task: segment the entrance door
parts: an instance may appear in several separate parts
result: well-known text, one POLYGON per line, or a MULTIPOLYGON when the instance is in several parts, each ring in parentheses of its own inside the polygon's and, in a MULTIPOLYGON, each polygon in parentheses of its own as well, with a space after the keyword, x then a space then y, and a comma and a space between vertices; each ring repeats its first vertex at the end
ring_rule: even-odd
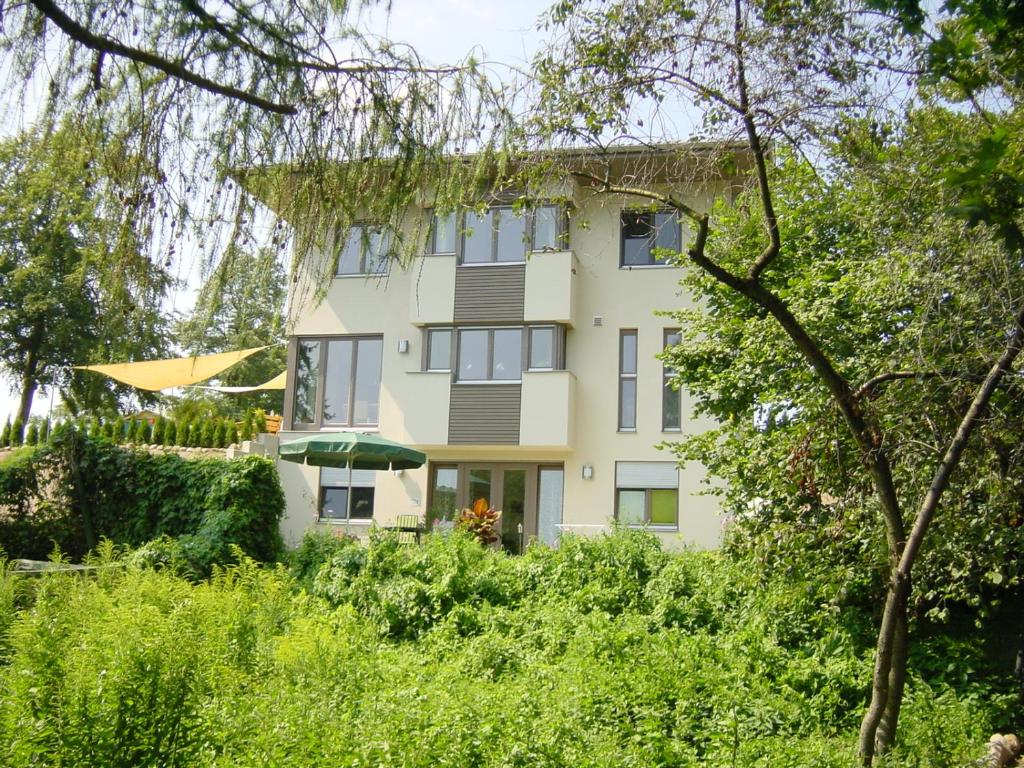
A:
POLYGON ((529 541, 537 535, 537 478, 536 465, 531 466, 496 464, 462 464, 463 480, 459 486, 467 490, 463 505, 469 507, 482 498, 492 507, 502 512, 498 522, 498 531, 502 548, 511 553, 518 554, 522 552, 529 541))

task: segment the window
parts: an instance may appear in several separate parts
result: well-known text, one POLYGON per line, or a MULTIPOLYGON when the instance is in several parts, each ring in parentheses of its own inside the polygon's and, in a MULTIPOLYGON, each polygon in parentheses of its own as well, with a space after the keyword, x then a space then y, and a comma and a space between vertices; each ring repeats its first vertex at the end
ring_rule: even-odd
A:
MULTIPOLYGON (((524 262, 529 251, 558 250, 565 247, 565 233, 567 229, 563 209, 554 205, 544 205, 529 209, 518 211, 511 206, 493 206, 482 212, 468 211, 463 215, 461 259, 462 264, 519 263, 524 262)), ((442 232, 443 226, 439 217, 435 217, 435 232, 442 232)), ((439 253, 437 240, 435 236, 434 253, 439 253)))
POLYGON ((390 245, 388 236, 380 226, 371 224, 355 224, 350 229, 338 260, 336 276, 371 275, 378 275, 386 272, 388 255, 390 245))
POLYGON ((500 329, 459 329, 458 334, 458 380, 463 382, 472 381, 521 381, 523 332, 522 328, 502 328, 500 329))
POLYGON ((453 212, 445 214, 433 214, 431 232, 428 246, 430 254, 452 254, 456 253, 457 231, 457 214, 453 212))
POLYGON ((301 339, 297 341, 292 421, 293 429, 316 428, 323 425, 342 426, 374 426, 378 424, 379 399, 383 346, 382 337, 338 337, 326 339, 301 339))
POLYGON ((616 490, 615 517, 620 524, 635 526, 646 525, 667 528, 678 528, 678 470, 675 462, 616 462, 616 490))
POLYGON ((637 383, 637 330, 620 330, 619 367, 619 394, 618 427, 619 431, 634 431, 636 427, 637 383))
POLYGON ((520 381, 524 363, 528 371, 564 370, 565 327, 557 324, 549 326, 535 326, 507 328, 430 328, 425 330, 425 348, 422 371, 449 371, 455 369, 457 380, 464 382, 497 381, 520 381))
POLYGON ((555 366, 555 327, 529 327, 529 347, 528 370, 553 370, 555 366))
POLYGON ((370 520, 373 515, 374 493, 374 472, 370 470, 352 470, 350 487, 348 469, 321 468, 319 515, 321 521, 348 521, 349 497, 351 492, 351 521, 370 520))
POLYGON ((432 518, 452 520, 456 517, 458 510, 457 505, 458 467, 454 465, 434 465, 433 480, 431 487, 430 509, 432 518))
POLYGON ((621 249, 620 266, 627 267, 665 265, 665 253, 656 253, 656 249, 678 253, 681 248, 681 233, 677 213, 669 211, 623 211, 621 217, 621 249))
POLYGON ((426 367, 427 371, 451 371, 452 330, 448 328, 428 330, 426 367))
MULTIPOLYGON (((671 384, 671 379, 674 374, 674 370, 671 366, 663 365, 663 410, 662 427, 663 431, 681 431, 681 394, 678 388, 674 388, 671 384)), ((681 335, 678 329, 665 329, 664 334, 664 349, 675 346, 681 342, 681 335)))

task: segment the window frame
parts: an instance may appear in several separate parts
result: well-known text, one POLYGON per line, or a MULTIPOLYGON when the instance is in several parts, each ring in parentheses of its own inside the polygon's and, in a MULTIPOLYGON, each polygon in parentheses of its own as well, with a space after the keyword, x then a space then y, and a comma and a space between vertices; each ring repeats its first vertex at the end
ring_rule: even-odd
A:
POLYGON ((321 468, 318 481, 317 513, 316 522, 322 524, 342 525, 353 524, 370 525, 373 521, 376 499, 376 483, 374 479, 369 482, 354 482, 350 484, 346 481, 325 482, 323 476, 323 468, 321 468), (370 506, 371 512, 369 517, 354 517, 350 519, 347 515, 348 510, 347 497, 343 517, 327 517, 323 515, 325 500, 325 491, 331 489, 344 489, 350 495, 354 489, 366 489, 367 487, 372 492, 370 506))
POLYGON ((460 325, 423 327, 423 350, 420 371, 428 373, 450 373, 454 383, 470 385, 485 384, 510 384, 521 383, 523 374, 535 372, 565 371, 565 341, 566 329, 564 325, 557 323, 542 323, 540 324, 508 325, 460 325), (462 347, 461 332, 466 331, 488 331, 486 365, 489 377, 493 370, 493 345, 494 331, 517 330, 521 332, 520 376, 518 379, 461 379, 459 375, 462 347), (538 368, 530 367, 532 348, 533 330, 551 330, 553 334, 552 359, 552 367, 538 368), (434 334, 447 332, 451 334, 449 368, 432 368, 430 358, 434 334))
POLYGON ((653 217, 660 215, 668 215, 672 217, 677 235, 677 241, 681 251, 682 247, 682 225, 678 211, 670 208, 625 208, 620 211, 619 222, 619 268, 625 270, 659 268, 674 268, 675 265, 654 259, 653 252, 656 247, 656 237, 659 229, 653 217), (626 251, 625 218, 629 216, 639 216, 641 215, 652 217, 649 227, 647 255, 649 262, 641 264, 625 264, 626 251))
POLYGON ((453 246, 451 250, 438 250, 437 245, 437 230, 438 232, 437 222, 440 217, 435 208, 428 209, 430 221, 426 255, 450 256, 458 254, 461 237, 461 229, 460 224, 462 217, 461 212, 457 211, 451 211, 445 214, 444 217, 453 216, 453 246))
POLYGON ((453 326, 453 346, 452 375, 454 383, 465 385, 521 384, 524 371, 526 339, 525 326, 496 326, 453 326), (494 355, 494 331, 512 331, 520 330, 520 368, 519 377, 515 379, 493 379, 494 355), (462 354, 462 333, 475 331, 487 331, 487 339, 485 369, 488 374, 486 378, 478 379, 464 379, 460 377, 462 354))
POLYGON ((616 522, 633 528, 642 527, 663 531, 678 531, 680 527, 680 473, 678 465, 674 462, 654 461, 616 461, 614 481, 615 488, 613 517, 616 522), (652 499, 655 491, 673 491, 675 495, 675 514, 674 523, 655 523, 651 521, 652 499), (644 493, 644 502, 643 521, 639 523, 621 523, 619 516, 620 512, 621 494, 624 491, 644 493), (672 484, 661 484, 656 477, 652 479, 648 474, 648 483, 631 482, 620 479, 620 471, 628 471, 621 465, 630 465, 635 473, 637 465, 642 465, 647 469, 672 469, 672 484))
POLYGON ((533 324, 525 326, 526 343, 524 372, 540 372, 564 370, 565 326, 555 323, 549 324, 533 324), (532 366, 533 346, 533 332, 540 330, 552 330, 552 347, 551 351, 552 365, 548 367, 536 367, 532 366))
POLYGON ((289 363, 290 369, 295 371, 289 392, 287 391, 289 411, 289 426, 292 431, 317 431, 325 428, 366 429, 375 430, 379 428, 379 414, 380 392, 383 376, 384 348, 384 334, 358 334, 354 335, 320 336, 308 336, 296 337, 295 350, 295 359, 289 363), (381 370, 378 375, 377 390, 378 419, 376 423, 357 424, 353 423, 359 354, 359 341, 377 341, 381 343, 381 370), (326 389, 328 354, 331 341, 352 341, 348 388, 347 422, 324 421, 324 400, 326 389), (314 417, 312 422, 298 422, 295 418, 295 396, 299 386, 297 364, 298 347, 305 342, 315 342, 319 344, 319 356, 316 383, 316 400, 314 406, 314 417))
POLYGON ((638 329, 620 329, 618 349, 618 398, 617 431, 623 433, 635 433, 637 429, 638 415, 637 409, 638 401, 638 383, 639 339, 638 329), (624 383, 628 380, 633 380, 633 426, 624 426, 623 419, 623 406, 625 402, 624 393, 624 383), (634 340, 634 349, 633 372, 629 373, 624 370, 625 358, 624 354, 625 346, 624 341, 630 335, 634 340))
POLYGON ((454 366, 456 358, 455 328, 451 326, 443 326, 439 327, 429 327, 424 329, 426 335, 426 339, 423 345, 424 353, 424 357, 422 362, 421 371, 426 372, 444 372, 451 373, 455 370, 454 366), (442 333, 447 333, 449 337, 449 352, 447 364, 446 368, 437 368, 431 367, 431 359, 434 334, 439 334, 442 333))
POLYGON ((368 221, 356 221, 346 231, 344 241, 341 243, 333 278, 383 277, 388 274, 390 262, 390 251, 391 239, 387 228, 378 222, 368 221), (372 228, 379 231, 384 245, 383 250, 383 256, 380 261, 381 268, 376 271, 367 271, 367 255, 369 250, 366 246, 368 241, 367 230, 372 228), (351 236, 356 229, 362 232, 360 237, 359 272, 341 272, 342 258, 351 236))
POLYGON ((614 518, 619 524, 620 496, 623 491, 630 492, 644 492, 644 513, 643 522, 639 524, 633 523, 620 523, 632 528, 649 528, 653 530, 672 531, 679 531, 679 488, 655 488, 651 487, 639 488, 617 486, 615 490, 615 499, 614 518), (654 491, 671 491, 675 493, 675 524, 651 523, 652 496, 654 491))
MULTIPOLYGON (((675 414, 678 421, 678 426, 668 426, 670 386, 669 380, 675 373, 675 369, 668 365, 663 360, 662 371, 662 432, 678 433, 682 431, 682 403, 681 390, 677 389, 673 390, 677 395, 678 413, 675 414)), ((664 328, 663 333, 663 351, 670 347, 669 336, 680 336, 681 344, 680 328, 664 328)))
MULTIPOLYGON (((525 219, 524 227, 527 237, 522 258, 513 260, 498 260, 498 230, 492 217, 490 259, 485 261, 465 262, 466 214, 473 209, 464 209, 444 215, 454 215, 455 236, 454 251, 438 251, 436 238, 438 214, 434 209, 430 209, 430 234, 428 238, 428 255, 456 255, 458 266, 479 267, 522 264, 526 262, 530 254, 540 252, 557 252, 567 250, 569 232, 567 207, 561 204, 546 202, 524 208, 522 215, 516 217, 525 219), (553 245, 537 246, 537 210, 550 208, 554 210, 556 227, 553 245)), ((499 211, 516 212, 516 207, 512 202, 499 199, 488 205, 484 210, 488 212, 499 211)))

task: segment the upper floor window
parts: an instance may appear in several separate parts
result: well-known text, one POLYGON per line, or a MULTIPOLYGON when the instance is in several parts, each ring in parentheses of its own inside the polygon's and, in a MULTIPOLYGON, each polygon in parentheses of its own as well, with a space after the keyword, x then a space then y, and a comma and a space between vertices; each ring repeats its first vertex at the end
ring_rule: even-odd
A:
POLYGON ((443 327, 426 329, 423 370, 445 372, 455 370, 457 380, 464 382, 495 381, 519 381, 524 367, 531 371, 562 370, 564 366, 565 328, 559 325, 504 328, 463 328, 443 327))
POLYGON ((626 210, 621 213, 621 245, 620 266, 625 267, 667 265, 666 252, 678 253, 681 248, 681 232, 677 213, 670 211, 648 211, 626 210))
POLYGON ((339 337, 322 339, 299 339, 297 343, 295 369, 292 424, 294 429, 313 428, 324 426, 377 426, 379 417, 379 396, 381 376, 383 342, 381 337, 339 337))
POLYGON ((367 275, 378 275, 386 272, 390 242, 387 234, 380 225, 364 223, 354 225, 350 228, 338 260, 336 276, 367 275))
POLYGON ((499 205, 490 207, 481 212, 472 209, 461 213, 433 214, 428 246, 431 254, 458 254, 462 264, 523 263, 530 251, 560 250, 565 247, 567 227, 563 208, 555 205, 543 205, 525 209, 499 205))
POLYGON ((457 372, 459 381, 521 381, 522 366, 523 328, 495 328, 493 329, 459 329, 458 334, 458 363, 457 372))
MULTIPOLYGON (((671 379, 675 372, 671 366, 663 365, 663 412, 662 427, 663 431, 680 431, 682 421, 681 394, 679 389, 672 386, 671 379)), ((681 343, 681 335, 678 329, 664 329, 664 348, 668 349, 681 343)))
POLYGON ((635 431, 636 427, 637 401, 637 346, 638 340, 637 329, 620 330, 619 351, 619 394, 618 427, 619 431, 635 431))

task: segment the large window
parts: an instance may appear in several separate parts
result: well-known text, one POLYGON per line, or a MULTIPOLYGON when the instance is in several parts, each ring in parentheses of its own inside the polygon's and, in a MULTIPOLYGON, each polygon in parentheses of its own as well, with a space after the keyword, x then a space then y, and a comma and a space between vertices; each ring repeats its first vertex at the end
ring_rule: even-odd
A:
POLYGON ((616 485, 615 518, 621 524, 635 526, 647 526, 678 529, 678 470, 675 462, 616 462, 616 485))
POLYGON ((338 260, 336 276, 376 275, 386 273, 389 248, 389 239, 386 232, 379 225, 367 224, 356 224, 350 228, 338 260))
POLYGON ((636 427, 637 397, 637 330, 620 330, 619 361, 619 391, 618 430, 623 431, 635 431, 636 427))
POLYGON ((379 398, 383 345, 382 337, 340 337, 323 339, 299 339, 297 343, 292 421, 293 428, 298 429, 326 426, 374 426, 378 424, 379 398))
POLYGON ((442 327, 425 329, 424 371, 454 371, 459 382, 521 381, 522 370, 539 371, 562 370, 564 366, 565 327, 556 324, 545 326, 483 328, 464 328, 442 327))
POLYGON ((620 267, 654 266, 666 264, 666 252, 678 253, 681 248, 681 232, 677 214, 673 212, 657 211, 634 211, 628 210, 621 213, 621 246, 620 267))
POLYGON ((523 328, 495 328, 493 329, 459 329, 458 334, 458 380, 467 382, 494 381, 521 381, 523 332, 523 328))
POLYGON ((319 519, 323 521, 369 521, 373 515, 375 473, 370 470, 353 470, 351 474, 351 486, 349 482, 349 473, 348 469, 322 468, 321 473, 320 488, 319 519), (351 518, 348 517, 349 507, 349 494, 351 494, 351 518))
MULTIPOLYGON (((663 404, 662 427, 663 431, 681 431, 682 416, 681 411, 681 394, 678 388, 672 387, 671 380, 675 371, 671 366, 663 365, 663 391, 662 396, 663 404)), ((682 339, 678 329, 665 329, 664 334, 664 349, 678 345, 682 339)))
POLYGON ((563 208, 555 205, 543 205, 528 209, 517 209, 511 206, 492 206, 482 211, 470 210, 461 213, 433 214, 428 247, 430 253, 439 255, 459 253, 461 264, 523 263, 530 251, 560 250, 565 247, 567 227, 563 208))

